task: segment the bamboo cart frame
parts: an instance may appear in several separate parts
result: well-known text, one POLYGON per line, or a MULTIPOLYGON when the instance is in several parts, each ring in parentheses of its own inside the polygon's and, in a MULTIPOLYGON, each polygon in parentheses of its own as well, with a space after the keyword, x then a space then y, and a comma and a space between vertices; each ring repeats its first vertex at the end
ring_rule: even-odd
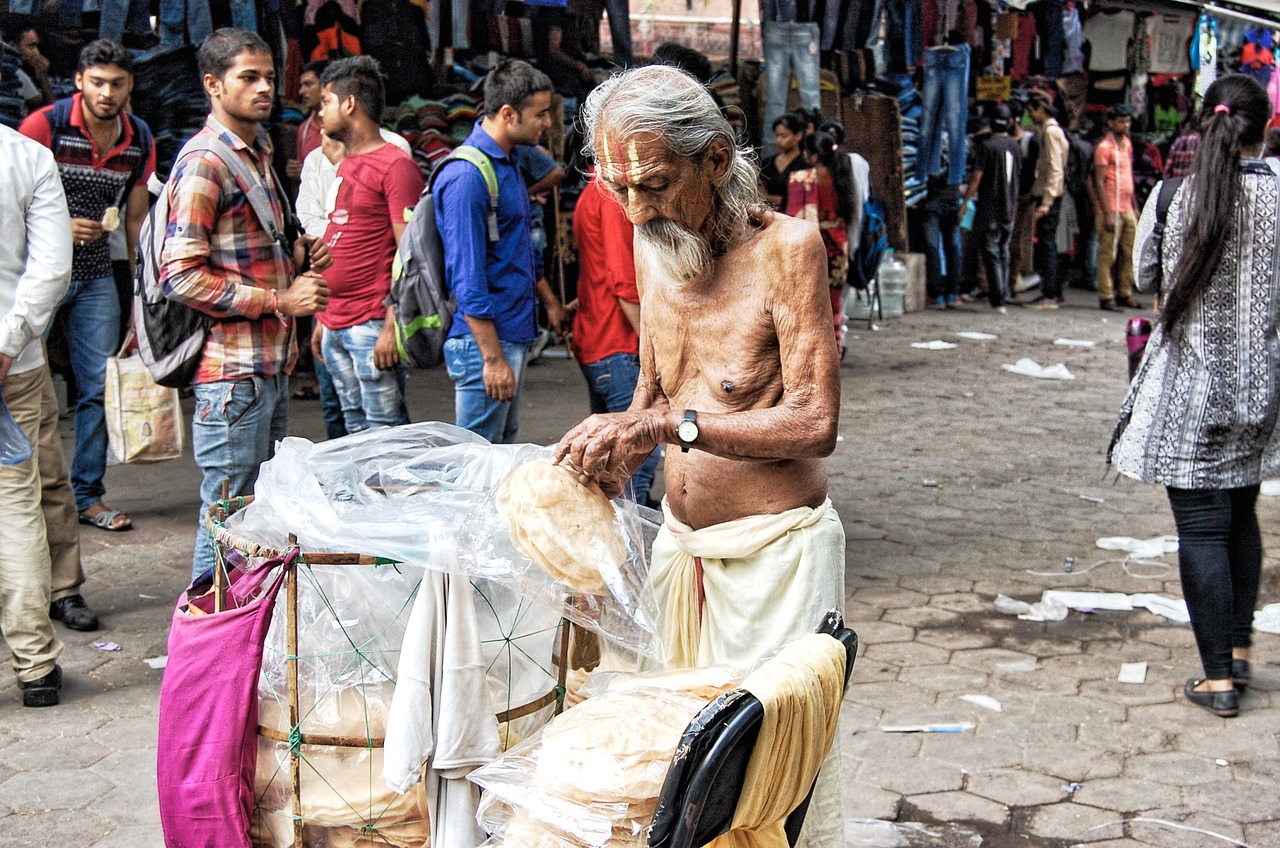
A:
MULTIPOLYGON (((366 750, 384 747, 385 738, 354 737, 304 733, 300 731, 298 601, 298 569, 315 565, 369 567, 396 565, 399 561, 367 554, 311 552, 301 551, 293 534, 288 535, 289 549, 283 550, 241 539, 225 526, 229 516, 253 502, 254 496, 228 497, 228 485, 224 480, 222 499, 211 506, 205 516, 205 524, 213 539, 216 554, 213 583, 215 613, 225 610, 229 577, 223 550, 233 549, 249 558, 283 559, 286 572, 286 668, 289 733, 259 725, 256 730, 259 737, 288 746, 294 845, 298 848, 304 847, 301 781, 301 746, 320 746, 366 750)), ((559 625, 559 656, 555 686, 533 701, 496 713, 495 721, 504 723, 533 714, 553 704, 557 715, 563 710, 570 653, 570 622, 562 616, 559 625)))

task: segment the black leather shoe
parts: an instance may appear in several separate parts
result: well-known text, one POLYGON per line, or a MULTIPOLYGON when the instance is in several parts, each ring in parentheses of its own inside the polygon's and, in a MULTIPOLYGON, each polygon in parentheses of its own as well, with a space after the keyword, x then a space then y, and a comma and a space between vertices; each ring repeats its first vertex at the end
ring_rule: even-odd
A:
POLYGON ((79 593, 51 602, 49 613, 51 619, 60 621, 73 630, 82 631, 92 631, 97 629, 99 625, 98 619, 79 593))
POLYGON ((33 681, 20 683, 23 693, 23 703, 25 707, 44 707, 57 705, 59 701, 59 691, 61 684, 62 673, 60 667, 55 665, 53 671, 43 677, 33 681))
POLYGON ((1239 713, 1238 701, 1238 692, 1234 689, 1220 692, 1196 691, 1195 687, 1204 681, 1195 679, 1189 679, 1184 686, 1184 693, 1188 701, 1202 707, 1218 716, 1225 717, 1234 717, 1239 713))
POLYGON ((1251 681, 1251 675, 1249 661, 1242 659, 1232 659, 1231 672, 1234 686, 1238 693, 1243 694, 1246 690, 1251 681))
POLYGON ((1100 300, 1099 306, 1102 311, 1119 312, 1123 310, 1112 300, 1100 300))

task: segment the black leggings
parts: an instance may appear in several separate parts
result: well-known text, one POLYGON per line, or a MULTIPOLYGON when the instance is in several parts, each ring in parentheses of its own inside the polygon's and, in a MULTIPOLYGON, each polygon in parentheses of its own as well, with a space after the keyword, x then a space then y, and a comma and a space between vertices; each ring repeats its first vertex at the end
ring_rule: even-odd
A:
POLYGON ((1262 546, 1256 508, 1259 486, 1222 490, 1188 490, 1169 487, 1167 491, 1179 536, 1179 562, 1182 587, 1206 679, 1231 678, 1232 649, 1251 646, 1252 623, 1260 581, 1262 546))

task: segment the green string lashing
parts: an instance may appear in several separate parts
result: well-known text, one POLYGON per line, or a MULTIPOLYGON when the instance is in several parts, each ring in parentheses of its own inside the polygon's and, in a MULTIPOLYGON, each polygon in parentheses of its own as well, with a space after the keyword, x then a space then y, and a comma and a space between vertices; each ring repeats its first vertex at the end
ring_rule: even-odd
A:
POLYGON ((302 739, 302 734, 299 726, 295 726, 291 728, 289 736, 289 745, 291 753, 296 755, 301 753, 302 739))

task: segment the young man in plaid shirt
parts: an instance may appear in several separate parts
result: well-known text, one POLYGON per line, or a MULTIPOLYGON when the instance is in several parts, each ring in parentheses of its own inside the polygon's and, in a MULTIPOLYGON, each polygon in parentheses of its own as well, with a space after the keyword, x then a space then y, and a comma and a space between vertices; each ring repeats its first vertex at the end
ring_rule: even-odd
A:
MULTIPOLYGON (((166 190, 170 201, 169 234, 161 258, 161 279, 169 297, 205 312, 214 319, 194 381, 196 403, 192 439, 194 456, 203 473, 200 520, 193 560, 193 577, 209 569, 216 561, 211 538, 203 524, 204 513, 220 496, 222 480, 230 480, 230 496, 250 495, 261 463, 272 457, 275 442, 287 434, 288 378, 298 354, 294 318, 313 314, 326 306, 329 291, 319 271, 329 263, 328 251, 318 239, 302 235, 290 257, 259 220, 230 168, 214 153, 206 150, 176 162, 166 190), (301 263, 309 250, 312 270, 294 277, 295 263, 301 263)), ((271 151, 261 123, 271 116, 276 76, 269 46, 254 32, 229 28, 218 30, 199 47, 199 64, 212 109, 202 133, 217 136, 247 163, 268 190, 279 231, 285 231, 281 197, 270 168, 271 151)))

